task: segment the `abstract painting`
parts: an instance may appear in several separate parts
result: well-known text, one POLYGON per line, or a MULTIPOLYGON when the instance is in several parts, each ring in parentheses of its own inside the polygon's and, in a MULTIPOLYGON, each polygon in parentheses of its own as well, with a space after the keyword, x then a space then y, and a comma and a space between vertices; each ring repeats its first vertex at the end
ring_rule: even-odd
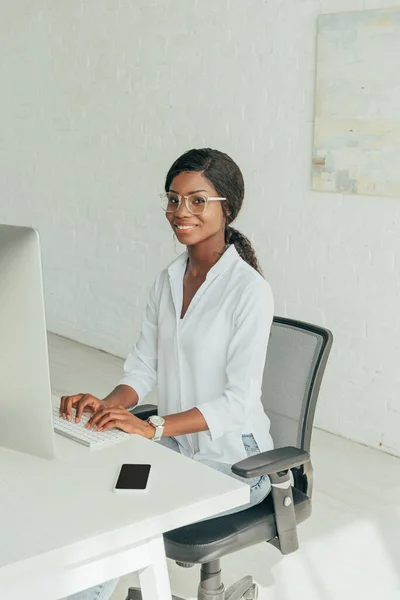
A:
POLYGON ((313 189, 321 191, 368 195, 400 197, 400 9, 342 13, 320 16, 318 26, 317 70, 312 181, 313 189))

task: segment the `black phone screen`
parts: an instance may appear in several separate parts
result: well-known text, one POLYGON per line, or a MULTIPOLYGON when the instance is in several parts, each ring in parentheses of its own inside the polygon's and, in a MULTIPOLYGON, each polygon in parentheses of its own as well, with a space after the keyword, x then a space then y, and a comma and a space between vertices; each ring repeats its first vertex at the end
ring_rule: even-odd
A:
POLYGON ((146 489, 148 479, 151 466, 147 464, 123 464, 121 468, 115 488, 118 490, 142 490, 146 489))

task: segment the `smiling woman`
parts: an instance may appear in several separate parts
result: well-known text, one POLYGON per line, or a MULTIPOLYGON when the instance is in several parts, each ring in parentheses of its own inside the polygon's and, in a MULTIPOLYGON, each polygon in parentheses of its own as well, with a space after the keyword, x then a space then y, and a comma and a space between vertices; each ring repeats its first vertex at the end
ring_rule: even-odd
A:
MULTIPOLYGON (((61 398, 60 415, 72 419, 72 407, 76 408, 76 420, 80 420, 83 410, 89 408, 93 413, 86 427, 104 431, 117 427, 129 433, 144 436, 233 477, 230 466, 254 453, 272 449, 273 443, 269 432, 270 422, 261 404, 261 384, 273 311, 273 299, 269 285, 261 275, 257 259, 249 240, 230 225, 239 213, 244 197, 244 182, 239 167, 228 155, 213 149, 195 149, 187 152, 175 161, 167 174, 162 204, 167 219, 179 241, 188 249, 158 275, 153 286, 143 320, 140 338, 126 359, 123 376, 115 389, 102 401, 89 394, 78 394, 61 398), (127 410, 142 400, 158 384, 158 416, 143 422, 127 410)), ((244 480, 250 487, 250 503, 236 510, 242 510, 261 502, 270 491, 269 477, 260 477, 255 480, 244 480)), ((108 600, 115 586, 115 582, 109 582, 73 596, 74 600, 108 600)))
POLYGON ((163 207, 171 224, 179 239, 183 244, 192 245, 192 238, 185 237, 181 240, 178 233, 195 226, 200 226, 214 220, 214 229, 222 223, 223 240, 224 244, 232 243, 242 258, 260 273, 260 267, 250 242, 244 235, 229 226, 238 215, 242 206, 244 197, 244 182, 242 174, 238 166, 227 154, 211 149, 189 150, 176 160, 168 172, 165 184, 165 194, 162 198, 163 207), (183 203, 186 211, 181 212, 183 203), (205 218, 200 218, 203 213, 205 218))

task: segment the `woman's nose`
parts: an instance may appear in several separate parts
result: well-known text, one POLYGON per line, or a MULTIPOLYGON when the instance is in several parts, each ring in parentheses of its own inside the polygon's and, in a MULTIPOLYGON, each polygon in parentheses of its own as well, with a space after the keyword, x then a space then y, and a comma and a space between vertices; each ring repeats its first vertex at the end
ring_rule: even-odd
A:
POLYGON ((186 205, 186 201, 184 197, 182 197, 181 203, 176 213, 179 217, 191 215, 191 214, 186 205))

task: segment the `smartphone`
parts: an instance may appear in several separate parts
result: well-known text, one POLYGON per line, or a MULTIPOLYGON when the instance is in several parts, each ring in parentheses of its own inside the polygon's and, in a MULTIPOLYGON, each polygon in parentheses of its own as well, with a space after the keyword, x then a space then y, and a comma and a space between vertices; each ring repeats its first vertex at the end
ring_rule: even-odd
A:
POLYGON ((147 486, 151 465, 147 464, 123 464, 118 475, 116 483, 113 490, 118 493, 129 493, 130 491, 141 490, 145 490, 147 486))

